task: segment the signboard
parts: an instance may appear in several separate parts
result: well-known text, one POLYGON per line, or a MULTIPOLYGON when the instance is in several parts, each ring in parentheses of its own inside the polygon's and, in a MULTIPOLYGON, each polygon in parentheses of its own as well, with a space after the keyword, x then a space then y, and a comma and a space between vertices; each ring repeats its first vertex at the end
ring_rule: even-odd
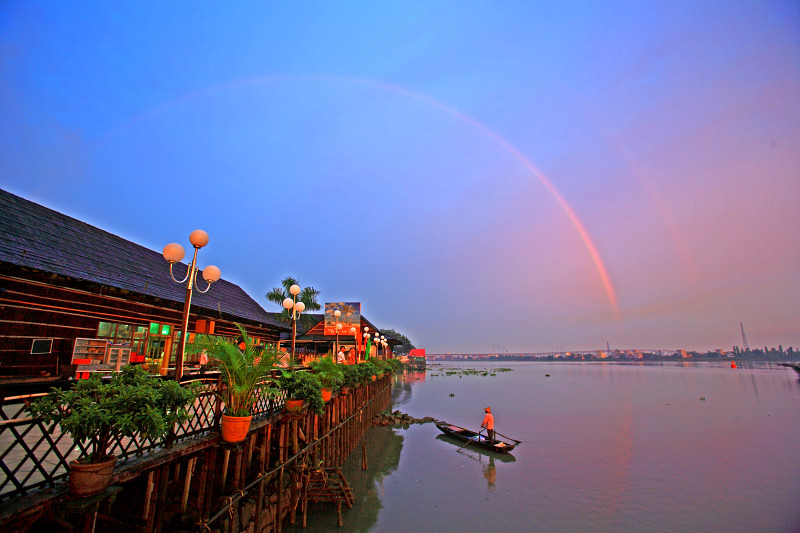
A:
POLYGON ((336 335, 336 326, 337 322, 343 326, 339 331, 339 336, 352 336, 351 328, 356 327, 356 334, 360 335, 360 323, 361 319, 360 308, 360 302, 336 302, 332 303, 325 303, 324 335, 336 335), (341 315, 337 318, 333 315, 336 310, 341 311, 341 315))

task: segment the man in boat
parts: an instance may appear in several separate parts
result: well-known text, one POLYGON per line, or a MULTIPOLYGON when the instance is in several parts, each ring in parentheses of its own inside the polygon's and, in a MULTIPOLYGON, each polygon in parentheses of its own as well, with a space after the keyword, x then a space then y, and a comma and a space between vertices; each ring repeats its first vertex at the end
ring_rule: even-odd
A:
POLYGON ((493 445, 495 441, 494 422, 493 416, 490 407, 485 407, 485 416, 481 425, 481 427, 487 429, 487 442, 492 445, 493 445))

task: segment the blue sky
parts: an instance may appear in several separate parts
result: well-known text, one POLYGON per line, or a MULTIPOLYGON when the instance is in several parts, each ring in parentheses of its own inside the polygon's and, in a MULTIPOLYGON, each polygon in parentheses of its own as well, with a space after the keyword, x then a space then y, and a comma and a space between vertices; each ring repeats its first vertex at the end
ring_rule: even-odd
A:
POLYGON ((364 315, 380 327, 397 329, 431 352, 539 351, 617 347, 710 349, 739 343, 739 321, 744 323, 751 345, 800 345, 800 6, 795 2, 236 2, 140 2, 112 3, 7 1, 0 5, 0 187, 155 249, 175 240, 186 246, 192 229, 205 228, 212 240, 200 255, 201 265, 214 264, 270 311, 264 295, 288 274, 321 291, 321 301, 361 301, 364 315))

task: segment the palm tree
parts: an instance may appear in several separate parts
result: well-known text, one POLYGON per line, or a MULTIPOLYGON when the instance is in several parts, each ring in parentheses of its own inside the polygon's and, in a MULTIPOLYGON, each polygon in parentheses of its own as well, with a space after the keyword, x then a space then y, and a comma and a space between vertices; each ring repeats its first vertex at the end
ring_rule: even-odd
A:
MULTIPOLYGON (((292 285, 299 285, 298 280, 288 275, 281 283, 282 287, 276 287, 266 294, 267 301, 274 302, 282 308, 281 319, 286 322, 291 321, 288 312, 282 304, 285 299, 292 297, 289 290, 292 285)), ((316 300, 321 292, 310 286, 302 288, 296 300, 305 303, 305 311, 315 311, 321 309, 321 305, 316 300)))

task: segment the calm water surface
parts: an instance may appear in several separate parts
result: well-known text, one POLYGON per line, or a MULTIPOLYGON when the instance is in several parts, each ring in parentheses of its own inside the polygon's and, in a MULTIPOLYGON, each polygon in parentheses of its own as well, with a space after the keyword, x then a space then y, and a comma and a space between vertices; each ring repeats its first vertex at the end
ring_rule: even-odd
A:
MULTIPOLYGON (((482 363, 464 362, 430 366, 426 373, 399 375, 393 389, 393 407, 416 417, 429 416, 478 430, 485 406, 492 406, 498 431, 523 442, 510 457, 467 449, 442 438, 433 424, 414 425, 406 429, 373 428, 367 436, 368 471, 360 470, 360 453, 353 454, 345 469, 356 496, 356 506, 344 513, 345 531, 443 532, 486 531, 582 531, 800 532, 800 384, 794 370, 765 365, 733 369, 722 363, 679 364, 549 363, 482 363), (492 369, 514 369, 485 376, 446 374, 455 369, 492 369)), ((332 505, 317 504, 306 531, 339 531, 332 505)))

